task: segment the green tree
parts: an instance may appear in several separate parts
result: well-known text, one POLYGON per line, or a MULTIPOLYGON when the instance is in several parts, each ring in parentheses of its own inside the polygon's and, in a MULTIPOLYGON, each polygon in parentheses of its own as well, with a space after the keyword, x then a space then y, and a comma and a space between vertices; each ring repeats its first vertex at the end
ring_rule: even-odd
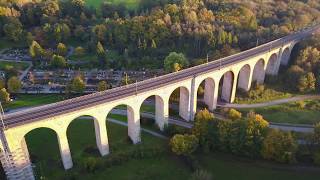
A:
POLYGON ((11 40, 15 42, 19 41, 23 32, 23 28, 21 22, 17 19, 12 19, 11 21, 3 26, 3 30, 6 36, 11 40))
POLYGON ((56 68, 65 68, 67 64, 67 63, 64 57, 57 55, 53 55, 51 60, 50 63, 51 67, 56 68))
POLYGON ((71 82, 71 91, 75 93, 83 93, 85 89, 85 83, 81 77, 79 76, 75 77, 71 82))
POLYGON ((300 92, 310 92, 315 90, 316 88, 316 79, 313 73, 311 72, 306 73, 308 74, 303 75, 300 77, 298 82, 297 87, 300 92))
POLYGON ((108 85, 106 81, 100 81, 98 84, 98 91, 104 91, 108 89, 108 85))
POLYGON ((74 52, 76 56, 83 56, 85 53, 85 49, 83 47, 79 46, 75 48, 75 52, 74 52))
POLYGON ((314 126, 313 138, 314 144, 319 145, 320 145, 320 123, 316 123, 314 126))
POLYGON ((5 88, 5 80, 4 79, 0 79, 0 89, 5 88))
POLYGON ((320 63, 320 52, 317 48, 309 46, 304 49, 301 50, 298 57, 297 56, 296 64, 303 68, 305 71, 309 72, 317 70, 318 67, 319 69, 320 63))
POLYGON ((5 103, 4 104, 9 102, 10 100, 10 95, 5 88, 1 88, 0 93, 0 99, 1 103, 5 103))
POLYGON ((9 92, 12 93, 16 93, 20 90, 22 86, 21 82, 16 76, 12 76, 8 81, 7 85, 8 89, 9 92))
POLYGON ((40 58, 42 55, 44 50, 43 49, 38 43, 39 42, 33 41, 32 42, 29 48, 29 53, 32 58, 40 58))
POLYGON ((70 29, 68 25, 64 23, 60 24, 61 23, 56 23, 53 28, 53 35, 56 42, 65 42, 69 39, 71 30, 70 29))
POLYGON ((186 135, 175 134, 170 140, 171 151, 178 155, 190 156, 197 148, 198 146, 198 139, 195 135, 191 135, 185 134, 186 135))
POLYGON ((67 54, 68 50, 65 44, 61 43, 58 43, 57 48, 57 54, 61 56, 65 56, 67 54))
POLYGON ((165 59, 164 62, 164 67, 165 71, 170 72, 176 72, 184 68, 189 66, 189 62, 188 61, 182 53, 171 52, 165 59))
POLYGON ((274 160, 278 162, 285 163, 291 163, 296 161, 295 157, 297 150, 297 144, 295 140, 290 132, 283 132, 279 130, 270 130, 270 131, 264 140, 261 153, 262 155, 265 159, 274 160))
POLYGON ((298 82, 299 84, 299 78, 303 75, 304 71, 301 67, 297 65, 295 65, 291 66, 287 71, 286 74, 285 78, 286 76, 286 85, 291 88, 294 89, 298 88, 297 87, 298 82))
POLYGON ((210 144, 212 139, 212 135, 210 133, 210 126, 212 126, 212 124, 211 124, 214 120, 214 115, 211 113, 206 109, 202 110, 200 110, 196 115, 193 128, 192 129, 192 134, 196 136, 199 140, 199 145, 205 149, 206 150, 208 150, 210 148, 210 144))
POLYGON ((98 42, 96 48, 97 58, 98 56, 99 62, 102 63, 100 64, 104 66, 106 63, 106 54, 105 50, 103 46, 100 42, 98 42))
POLYGON ((213 178, 211 173, 207 171, 199 169, 195 171, 191 176, 190 180, 212 180, 213 178))

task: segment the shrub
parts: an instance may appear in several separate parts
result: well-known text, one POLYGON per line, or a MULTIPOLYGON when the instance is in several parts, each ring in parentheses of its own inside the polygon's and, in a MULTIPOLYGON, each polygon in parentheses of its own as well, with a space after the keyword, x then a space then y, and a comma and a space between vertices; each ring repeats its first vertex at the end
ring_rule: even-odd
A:
POLYGON ((320 150, 318 150, 318 151, 314 153, 313 159, 315 164, 319 166, 320 166, 320 150))
POLYGON ((185 128, 175 125, 172 125, 168 126, 168 125, 164 127, 164 133, 169 136, 171 137, 175 135, 176 134, 185 134, 189 132, 189 130, 185 128))
POLYGON ((154 125, 155 121, 153 118, 148 118, 142 117, 141 116, 140 121, 142 125, 146 125, 149 126, 154 125))
POLYGON ((213 178, 211 173, 205 170, 198 169, 200 170, 196 170, 191 176, 190 180, 212 180, 213 178))
POLYGON ((307 104, 303 101, 298 101, 297 103, 296 101, 296 106, 300 109, 304 109, 306 105, 307 104))
POLYGON ((320 123, 318 123, 314 125, 314 127, 313 140, 315 145, 320 145, 320 123))
POLYGON ((176 134, 175 136, 170 139, 170 144, 172 152, 173 152, 178 155, 181 155, 188 156, 191 154, 197 149, 198 145, 198 139, 195 135, 191 135, 185 134, 186 135, 176 134))
POLYGON ((199 142, 200 146, 206 150, 209 150, 210 143, 212 139, 211 138, 212 136, 210 126, 212 122, 213 124, 214 119, 214 115, 211 113, 206 109, 199 111, 196 115, 194 125, 192 129, 192 134, 196 136, 199 140, 199 142))
POLYGON ((83 169, 90 173, 95 172, 100 166, 101 168, 101 161, 99 159, 92 157, 87 157, 89 158, 85 158, 82 162, 82 165, 83 169))
POLYGON ((238 111, 234 109, 230 109, 228 113, 228 118, 232 120, 236 120, 241 118, 242 116, 242 114, 238 111))
POLYGON ((290 132, 283 132, 279 130, 270 130, 270 131, 267 136, 264 140, 261 153, 262 155, 265 159, 274 160, 278 162, 285 163, 291 163, 296 161, 295 157, 297 150, 297 144, 295 140, 290 132))

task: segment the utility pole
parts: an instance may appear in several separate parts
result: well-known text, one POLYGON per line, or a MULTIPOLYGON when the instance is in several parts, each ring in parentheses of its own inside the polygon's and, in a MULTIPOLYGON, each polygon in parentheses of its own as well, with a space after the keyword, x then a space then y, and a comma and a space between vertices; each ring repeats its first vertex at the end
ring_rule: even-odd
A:
POLYGON ((209 56, 207 52, 206 62, 208 65, 209 60, 209 56))
POLYGON ((135 90, 136 96, 138 92, 137 81, 136 79, 135 88, 135 90))
POLYGON ((128 85, 128 76, 126 72, 124 73, 125 75, 125 85, 128 85))

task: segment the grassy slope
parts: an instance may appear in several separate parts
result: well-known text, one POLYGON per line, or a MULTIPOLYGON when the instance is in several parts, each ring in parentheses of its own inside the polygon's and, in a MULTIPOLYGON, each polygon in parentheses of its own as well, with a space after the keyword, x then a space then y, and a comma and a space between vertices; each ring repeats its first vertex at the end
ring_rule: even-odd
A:
POLYGON ((12 109, 24 107, 28 107, 42 105, 52 103, 63 100, 63 96, 62 95, 50 94, 52 95, 43 94, 33 95, 21 94, 16 96, 18 97, 12 102, 4 106, 6 110, 7 109, 12 109))
POLYGON ((108 2, 114 4, 124 4, 127 8, 132 10, 138 8, 139 4, 141 0, 84 0, 86 1, 86 5, 91 6, 97 8, 99 7, 101 3, 106 2, 108 2))
MULTIPOLYGON (((311 104, 309 103, 313 103, 315 104, 320 103, 320 101, 303 101, 307 104, 305 108, 300 108, 294 103, 289 103, 278 105, 261 108, 259 108, 251 109, 260 114, 264 116, 265 119, 271 122, 283 123, 304 124, 315 124, 316 122, 320 122, 320 109, 318 108, 313 108, 307 107, 311 104)), ((240 109, 240 111, 246 114, 250 109, 240 109)))
MULTIPOLYGON (((106 179, 104 178, 121 180, 130 179, 186 179, 190 176, 191 172, 189 168, 185 166, 181 160, 169 154, 164 155, 162 158, 158 159, 131 160, 119 166, 113 166, 109 168, 104 168, 94 173, 88 174, 80 170, 79 164, 84 157, 94 156, 98 156, 98 153, 90 154, 84 152, 87 147, 96 147, 94 133, 94 129, 92 121, 84 119, 74 121, 68 129, 68 135, 74 166, 68 173, 73 172, 79 175, 77 179, 106 179)), ((283 165, 258 161, 252 161, 247 159, 243 159, 223 154, 207 154, 199 153, 200 163, 204 169, 208 170, 213 173, 215 178, 233 180, 253 180, 257 179, 266 180, 272 179, 276 180, 291 179, 289 180, 316 179, 320 176, 320 171, 299 170, 283 165)), ((27 135, 27 140, 29 151, 32 155, 33 159, 38 159, 37 166, 37 174, 45 177, 49 179, 62 179, 66 174, 61 165, 57 141, 54 133, 44 129, 39 129, 33 131, 27 135), (43 147, 46 147, 47 151, 43 151, 43 147)), ((127 143, 127 128, 109 123, 107 124, 110 147, 112 152, 123 151, 137 147, 127 143)), ((142 138, 142 144, 149 147, 158 146, 162 148, 167 148, 166 141, 151 136, 143 133, 142 138)))
MULTIPOLYGON (((56 137, 55 133, 46 129, 38 129, 30 132, 26 138, 31 156, 33 161, 36 161, 36 170, 38 177, 42 175, 49 179, 61 179, 69 173, 75 173, 79 175, 79 179, 105 179, 106 176, 109 179, 138 179, 142 177, 146 179, 187 179, 191 174, 190 169, 183 164, 181 160, 168 154, 159 159, 131 160, 119 166, 115 166, 101 170, 92 174, 85 173, 79 169, 81 160, 85 157, 99 156, 95 141, 94 128, 92 120, 84 119, 80 120, 75 120, 68 129, 68 138, 74 164, 73 168, 66 172, 63 170, 56 137), (94 153, 89 153, 85 152, 88 147, 94 147, 94 153), (46 146, 46 152, 42 149, 46 146)), ((258 178, 264 180, 272 179, 276 180, 291 179, 289 180, 316 179, 320 176, 320 171, 314 172, 293 168, 283 165, 258 161, 253 161, 222 154, 205 154, 199 153, 200 163, 204 169, 208 170, 214 174, 214 177, 220 179, 254 180, 258 178)), ((107 124, 110 147, 112 152, 116 152, 126 150, 132 148, 136 148, 136 146, 127 143, 127 128, 110 123, 107 124)), ((142 144, 146 146, 159 146, 163 148, 167 148, 167 141, 142 133, 142 144)), ((124 116, 110 115, 108 116, 114 118, 124 121, 127 119, 124 116)), ((38 97, 37 103, 43 103, 49 99, 44 96, 42 98, 38 97)), ((30 103, 35 97, 29 96, 26 101, 30 103)))
POLYGON ((4 70, 6 66, 12 66, 17 70, 26 70, 24 69, 28 68, 29 64, 24 62, 14 62, 0 61, 0 70, 4 70))
MULTIPOLYGON (((181 177, 186 178, 188 171, 179 161, 175 161, 171 156, 165 156, 162 158, 155 161, 150 159, 142 160, 133 160, 120 166, 115 166, 110 168, 106 168, 95 173, 87 174, 80 170, 79 164, 84 157, 95 156, 99 156, 96 148, 94 154, 89 154, 84 151, 89 147, 96 147, 94 133, 94 126, 92 120, 80 119, 73 122, 68 129, 68 133, 69 143, 72 155, 74 166, 70 171, 79 174, 78 179, 103 179, 107 176, 110 179, 135 179, 139 174, 147 172, 150 176, 158 176, 158 179, 177 178, 181 177), (170 171, 175 168, 174 172, 170 171)), ((38 158, 37 167, 37 173, 49 179, 63 179, 66 173, 61 166, 60 158, 57 141, 54 133, 44 129, 39 129, 33 131, 27 135, 27 141, 30 153, 33 154, 33 160, 38 158), (43 147, 46 147, 47 151, 43 151, 43 147)), ((127 141, 127 128, 110 123, 107 124, 109 140, 111 151, 124 151, 130 149, 135 148, 135 145, 129 144, 127 141)), ((152 147, 157 146, 166 148, 166 142, 165 141, 143 133, 142 136, 142 145, 152 147)))

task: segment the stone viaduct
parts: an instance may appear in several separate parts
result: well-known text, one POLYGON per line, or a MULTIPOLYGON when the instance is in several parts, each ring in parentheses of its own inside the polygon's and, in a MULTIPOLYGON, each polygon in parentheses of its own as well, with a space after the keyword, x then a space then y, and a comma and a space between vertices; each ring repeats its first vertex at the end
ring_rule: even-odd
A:
POLYGON ((148 80, 134 84, 84 96, 15 113, 5 114, 1 132, 0 157, 2 165, 9 180, 14 179, 35 179, 33 172, 27 146, 25 139, 26 134, 35 129, 40 128, 48 128, 52 130, 56 133, 64 169, 68 169, 72 168, 73 164, 67 136, 67 130, 70 123, 75 119, 82 116, 91 116, 94 120, 97 147, 103 157, 109 153, 108 136, 106 126, 106 118, 109 112, 115 107, 123 104, 127 106, 128 134, 134 144, 141 142, 140 131, 140 108, 145 99, 152 96, 155 96, 155 116, 156 123, 161 130, 168 124, 169 110, 169 99, 174 90, 180 88, 179 114, 184 119, 188 121, 192 120, 196 112, 197 104, 197 90, 201 83, 205 84, 204 100, 210 110, 215 110, 218 99, 233 103, 238 88, 248 91, 250 89, 252 82, 263 83, 266 75, 277 75, 280 65, 287 65, 294 45, 302 39, 315 33, 319 29, 319 25, 314 27, 304 30, 237 54, 212 62, 148 80))

